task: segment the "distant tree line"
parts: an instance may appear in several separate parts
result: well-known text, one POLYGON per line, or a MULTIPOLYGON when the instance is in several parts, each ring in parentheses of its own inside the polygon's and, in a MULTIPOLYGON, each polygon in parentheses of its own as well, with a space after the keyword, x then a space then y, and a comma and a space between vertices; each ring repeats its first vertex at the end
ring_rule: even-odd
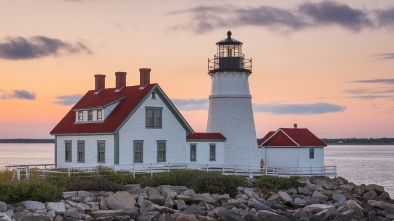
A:
POLYGON ((0 143, 55 143, 55 140, 53 139, 0 139, 0 143))
POLYGON ((327 144, 376 144, 374 145, 381 144, 389 144, 394 145, 394 138, 336 138, 332 139, 326 138, 320 139, 327 144))

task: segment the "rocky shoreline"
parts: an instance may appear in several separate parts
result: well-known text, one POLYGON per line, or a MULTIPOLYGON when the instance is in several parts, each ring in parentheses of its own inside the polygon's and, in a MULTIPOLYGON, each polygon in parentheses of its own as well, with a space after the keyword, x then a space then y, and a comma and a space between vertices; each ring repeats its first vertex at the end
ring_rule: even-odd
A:
POLYGON ((332 179, 325 177, 304 177, 299 180, 305 186, 276 192, 264 192, 254 187, 254 179, 248 179, 248 187, 238 187, 236 196, 232 198, 227 194, 220 195, 216 194, 197 194, 191 189, 181 186, 170 186, 164 185, 156 187, 147 187, 143 189, 137 184, 126 185, 126 191, 114 192, 90 192, 82 191, 64 192, 60 202, 48 202, 26 201, 8 205, 0 200, 0 221, 76 221, 80 220, 101 221, 127 221, 131 220, 142 221, 209 221, 214 220, 237 221, 255 221, 259 220, 282 221, 309 221, 326 220, 345 221, 349 220, 383 221, 394 220, 394 202, 382 186, 374 184, 364 185, 366 184, 356 185, 340 177, 332 179))

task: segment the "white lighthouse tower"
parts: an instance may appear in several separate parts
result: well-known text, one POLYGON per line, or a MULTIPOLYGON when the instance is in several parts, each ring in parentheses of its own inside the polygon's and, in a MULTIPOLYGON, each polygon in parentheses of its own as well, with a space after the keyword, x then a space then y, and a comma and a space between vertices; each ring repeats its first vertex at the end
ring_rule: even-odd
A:
POLYGON ((211 77, 212 81, 211 88, 211 93, 209 97, 209 111, 207 128, 207 132, 221 132, 226 138, 224 149, 224 163, 227 165, 241 165, 260 166, 260 157, 258 153, 258 148, 252 107, 250 91, 249 90, 248 78, 252 71, 252 60, 244 58, 242 51, 242 43, 230 37, 233 34, 228 30, 226 38, 216 43, 217 47, 217 53, 213 59, 208 59, 208 73, 211 77))

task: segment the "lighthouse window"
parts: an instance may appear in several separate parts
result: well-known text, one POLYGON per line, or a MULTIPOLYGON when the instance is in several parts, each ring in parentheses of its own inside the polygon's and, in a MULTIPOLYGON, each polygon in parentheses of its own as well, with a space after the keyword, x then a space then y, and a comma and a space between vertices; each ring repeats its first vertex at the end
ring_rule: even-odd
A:
POLYGON ((146 128, 162 128, 162 107, 146 107, 146 128))

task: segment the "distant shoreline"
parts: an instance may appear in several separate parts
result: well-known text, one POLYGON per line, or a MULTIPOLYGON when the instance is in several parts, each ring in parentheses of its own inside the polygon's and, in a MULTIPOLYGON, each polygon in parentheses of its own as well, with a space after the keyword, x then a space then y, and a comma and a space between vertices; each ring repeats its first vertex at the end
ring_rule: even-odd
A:
POLYGON ((55 140, 53 139, 0 139, 0 143, 55 143, 55 140))

